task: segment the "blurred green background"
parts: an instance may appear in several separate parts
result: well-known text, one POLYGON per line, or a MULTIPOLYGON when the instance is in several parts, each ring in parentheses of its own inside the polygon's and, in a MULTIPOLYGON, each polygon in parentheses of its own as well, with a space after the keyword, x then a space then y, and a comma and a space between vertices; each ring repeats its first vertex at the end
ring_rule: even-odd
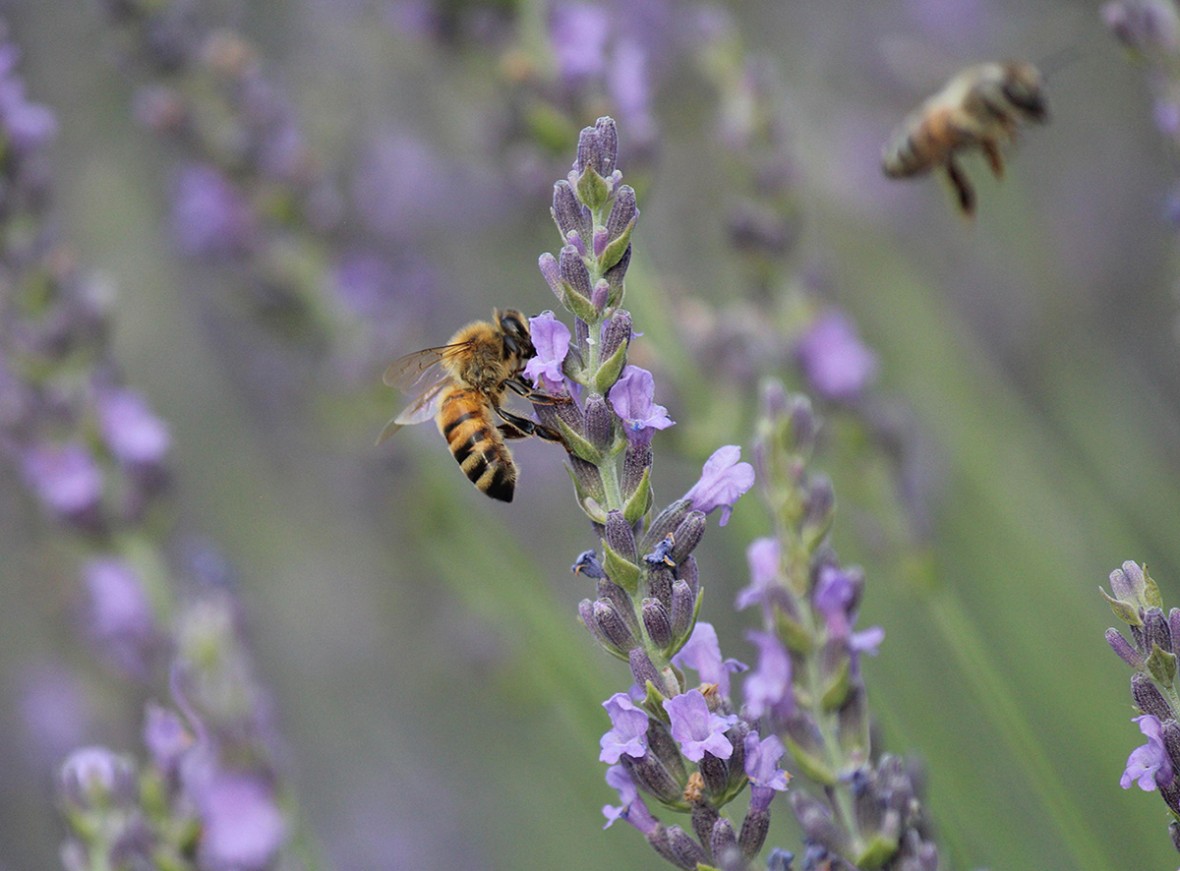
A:
MULTIPOLYGON (((844 1, 822 3, 745 2, 732 10, 746 48, 771 60, 803 230, 785 268, 823 276, 826 298, 847 309, 881 359, 878 394, 902 412, 916 448, 928 524, 910 521, 893 492, 893 469, 849 413, 822 407, 828 434, 816 465, 833 475, 840 504, 834 540, 844 560, 864 564, 869 582, 860 624, 886 627, 881 654, 863 667, 885 748, 921 757, 929 773, 928 805, 951 867, 1006 869, 1173 868, 1161 799, 1117 786, 1127 754, 1138 744, 1125 668, 1101 638, 1113 619, 1096 588, 1123 559, 1147 561, 1169 604, 1180 604, 1180 426, 1175 233, 1163 215, 1176 164, 1153 125, 1145 75, 1103 31, 1096 3, 844 1), (999 185, 975 157, 966 164, 980 194, 977 219, 961 220, 939 181, 889 182, 878 171, 879 148, 897 121, 961 65, 999 57, 1044 58, 1074 46, 1080 57, 1049 80, 1050 125, 1024 134, 999 185)), ((508 111, 502 52, 482 46, 476 8, 470 30, 445 43, 404 25, 407 4, 304 0, 223 5, 225 21, 258 43, 322 154, 345 167, 375 141, 408 141, 432 159, 433 175, 394 160, 388 196, 408 198, 406 245, 435 272, 434 294, 406 295, 402 341, 347 386, 206 290, 201 270, 173 257, 165 230, 171 153, 131 120, 132 84, 116 62, 111 31, 91 4, 3 4, 13 37, 24 46, 29 95, 59 111, 56 180, 60 218, 82 261, 106 274, 118 290, 115 342, 128 376, 173 428, 178 524, 218 543, 233 566, 263 676, 274 691, 297 793, 332 868, 648 868, 662 863, 626 825, 602 833, 599 808, 610 800, 596 741, 608 724, 599 702, 630 683, 624 668, 597 650, 576 619, 576 603, 591 589, 567 570, 577 553, 595 544, 552 446, 520 444, 521 482, 514 505, 493 504, 464 481, 430 426, 373 449, 373 437, 404 399, 377 387, 382 364, 502 305, 535 312, 555 305, 535 266, 538 254, 558 248, 545 183, 532 190, 489 143, 508 111)), ((721 312, 743 291, 722 223, 731 155, 717 137, 716 101, 686 53, 668 50, 652 90, 658 144, 643 173, 629 297, 644 354, 677 427, 655 438, 657 501, 679 496, 717 444, 751 442, 753 390, 676 367, 694 351, 679 329, 687 297, 721 312)), ((51 660, 73 670, 91 707, 65 736, 135 751, 142 698, 90 663, 73 619, 71 566, 7 469, 0 508, 0 692, 0 868, 53 868, 61 829, 52 812, 51 760, 20 714, 31 676, 51 660)), ((700 550, 705 618, 717 626, 726 656, 753 658, 732 598, 746 582, 744 547, 769 524, 753 493, 723 530, 712 525, 700 550)), ((769 844, 799 849, 783 802, 769 844)), ((544 20, 545 8, 524 7, 519 28, 544 20)), ((621 119, 622 169, 629 179, 627 123, 621 119)), ((688 7, 651 4, 658 14, 689 15, 688 7)))

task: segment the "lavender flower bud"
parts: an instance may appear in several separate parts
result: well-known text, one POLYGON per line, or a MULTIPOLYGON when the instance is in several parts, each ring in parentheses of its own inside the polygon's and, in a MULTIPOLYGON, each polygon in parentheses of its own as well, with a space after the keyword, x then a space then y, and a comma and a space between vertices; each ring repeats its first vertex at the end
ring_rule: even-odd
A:
POLYGON ((595 603, 588 599, 583 599, 578 605, 579 616, 585 626, 599 644, 612 652, 622 653, 614 650, 614 646, 604 634, 599 626, 595 616, 594 607, 595 603))
POLYGON ((647 736, 649 751, 656 756, 667 770, 679 783, 684 784, 687 780, 687 774, 684 763, 684 759, 676 742, 668 728, 661 720, 651 719, 648 726, 647 736))
POLYGON ((844 853, 843 833, 833 821, 827 808, 815 798, 803 792, 794 792, 789 796, 793 811, 807 839, 837 854, 844 853))
POLYGON ((1176 716, 1162 694, 1148 675, 1138 672, 1132 676, 1131 686, 1134 703, 1141 713, 1155 716, 1161 723, 1176 716))
POLYGON ((606 543, 620 556, 634 563, 638 562, 637 546, 632 527, 624 518, 621 511, 613 510, 608 513, 605 534, 606 543))
POLYGON ((559 265, 561 279, 570 290, 589 302, 591 295, 591 287, 589 274, 582 257, 573 246, 567 245, 560 250, 559 265))
POLYGON ((619 651, 628 651, 637 645, 637 641, 620 612, 612 603, 606 600, 597 600, 592 607, 592 615, 602 635, 619 651))
POLYGON ((668 555, 674 564, 678 565, 687 558, 699 543, 703 535, 706 525, 705 515, 699 511, 691 511, 677 527, 673 539, 673 545, 668 555))
MULTIPOLYGON (((743 820, 738 840, 738 844, 743 856, 748 859, 753 859, 762 849, 769 829, 770 821, 770 815, 768 809, 756 808, 752 806, 743 820)), ((769 792, 773 795, 773 791, 767 790, 769 792)))
POLYGON ((580 505, 584 505, 587 498, 591 499, 600 504, 605 501, 605 491, 600 471, 594 464, 573 455, 568 455, 569 470, 575 486, 580 505))
POLYGON ((1160 608, 1149 608, 1144 615, 1144 649, 1149 655, 1154 647, 1158 646, 1162 650, 1170 653, 1172 649, 1172 642, 1168 626, 1168 622, 1160 608))
POLYGON ((672 642, 673 636, 670 616, 668 610, 657 598, 645 598, 642 603, 642 618, 647 635, 656 646, 662 650, 668 648, 672 642))
POLYGON ((592 230, 591 217, 589 210, 579 203, 572 187, 568 181, 562 180, 555 183, 551 213, 564 241, 569 241, 568 237, 572 232, 577 234, 583 239, 590 238, 592 230))
POLYGON ((707 793, 712 796, 719 796, 723 795, 729 780, 729 767, 726 761, 721 759, 706 751, 699 763, 699 769, 704 780, 707 793))
MULTIPOLYGON (((603 254, 606 249, 609 236, 605 227, 598 227, 593 231, 592 246, 593 256, 597 259, 601 259, 603 254)), ((607 283, 608 288, 610 283, 607 283)))
POLYGON ((672 587, 674 582, 671 570, 664 566, 656 566, 648 569, 648 594, 662 603, 665 608, 671 608, 672 587))
POLYGON ((581 553, 571 567, 571 572, 592 579, 602 579, 606 577, 601 564, 598 559, 595 551, 588 550, 581 553))
POLYGON ((611 291, 607 305, 616 306, 620 304, 624 295, 624 279, 631 258, 632 250, 629 244, 617 262, 603 273, 603 278, 607 281, 611 291))
POLYGON ((649 753, 638 759, 625 755, 620 759, 637 784, 666 804, 674 804, 680 801, 683 788, 653 754, 649 753))
POLYGON ((564 295, 561 285, 561 271, 557 260, 551 253, 543 253, 538 260, 538 266, 545 280, 559 301, 564 302, 564 295))
POLYGON ((675 859, 673 860, 680 868, 692 871, 700 865, 707 863, 708 857, 703 849, 679 826, 672 826, 667 829, 667 837, 670 850, 675 859))
POLYGON ((687 582, 681 579, 673 581, 671 596, 671 604, 669 618, 672 638, 679 641, 685 638, 690 629, 696 598, 687 582))
POLYGON ((640 547, 643 552, 651 552, 657 544, 676 529, 692 509, 691 503, 686 499, 680 499, 666 506, 654 519, 640 542, 640 547))
POLYGON ((685 581, 688 585, 694 599, 699 590, 699 571, 695 557, 690 555, 681 562, 674 571, 674 576, 685 581))
POLYGON ((744 864, 741 860, 737 840, 732 823, 728 818, 720 817, 714 825, 710 840, 710 847, 714 863, 726 871, 733 868, 744 868, 744 864))
POLYGON ((1173 648, 1171 652, 1180 656, 1180 608, 1171 608, 1168 615, 1169 633, 1173 643, 1173 648))
POLYGON ((701 843, 706 844, 710 843, 713 827, 719 817, 717 810, 702 801, 698 800, 693 802, 691 813, 691 819, 694 832, 701 843))
POLYGON ((650 681, 657 690, 664 691, 664 683, 661 676, 648 656, 640 647, 635 647, 629 651, 628 657, 632 675, 641 689, 650 681))
POLYGON ((601 579, 597 585, 599 600, 610 603, 622 617, 627 624, 632 633, 638 635, 639 623, 635 615, 630 599, 624 589, 617 584, 608 579, 601 579))
POLYGON ((653 463, 653 453, 649 444, 629 439, 625 450, 622 480, 622 485, 624 496, 629 499, 634 495, 644 480, 653 463))
POLYGON ((586 400, 584 407, 584 424, 586 438, 595 449, 604 454, 608 453, 615 442, 614 417, 603 395, 598 393, 592 393, 586 400))
POLYGON ((602 344, 601 355, 604 360, 610 358, 621 347, 629 343, 632 337, 632 319, 630 313, 623 309, 617 309, 604 324, 602 328, 601 338, 602 344))
POLYGON ((629 185, 621 185, 618 190, 605 226, 609 239, 613 241, 622 237, 624 233, 629 232, 639 214, 635 192, 629 185))
POLYGON ((611 288, 609 282, 604 278, 600 278, 595 283, 591 296, 591 302, 595 312, 601 314, 608 304, 610 300, 610 292, 611 288))
POLYGON ((576 173, 580 174, 591 168, 600 176, 606 178, 613 173, 617 160, 618 142, 616 125, 613 119, 604 116, 598 119, 594 127, 586 127, 581 131, 577 148, 577 155, 573 168, 576 173))
MULTIPOLYGON (((1143 656, 1132 646, 1118 630, 1109 627, 1105 634, 1105 638, 1111 647, 1127 664, 1136 669, 1141 669, 1145 667, 1143 656)), ((1173 640, 1178 636, 1173 631, 1173 640)))

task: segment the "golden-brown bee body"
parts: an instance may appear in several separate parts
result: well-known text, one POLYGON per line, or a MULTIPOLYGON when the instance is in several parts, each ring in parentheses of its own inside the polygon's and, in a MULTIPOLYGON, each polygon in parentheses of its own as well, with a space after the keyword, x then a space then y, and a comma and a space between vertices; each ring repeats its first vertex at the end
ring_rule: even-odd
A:
POLYGON ((1004 170, 1001 147, 1011 142, 1021 123, 1046 121, 1047 117, 1042 75, 1034 64, 1022 61, 981 63, 963 70, 949 81, 943 89, 928 99, 897 127, 882 153, 882 169, 891 178, 913 177, 940 168, 945 170, 957 196, 960 209, 967 215, 973 214, 975 203, 974 189, 956 161, 956 155, 974 149, 981 150, 995 176, 1001 178, 1004 170))
POLYGON ((421 423, 432 418, 464 474, 482 493, 505 502, 512 502, 518 470, 505 439, 535 435, 558 441, 560 437, 532 421, 507 412, 501 407, 508 389, 527 394, 531 389, 520 380, 526 361, 535 355, 526 318, 519 311, 494 311, 493 321, 476 321, 457 331, 446 345, 415 352, 393 361, 382 378, 387 385, 416 390, 416 399, 388 423, 377 442, 383 442, 403 426, 421 423))

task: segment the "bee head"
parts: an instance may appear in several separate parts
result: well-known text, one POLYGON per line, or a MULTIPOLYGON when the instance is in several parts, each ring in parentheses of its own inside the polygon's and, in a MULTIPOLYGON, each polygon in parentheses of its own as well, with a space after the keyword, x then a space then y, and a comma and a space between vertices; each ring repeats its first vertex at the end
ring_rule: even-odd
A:
POLYGON ((1006 99, 1023 114, 1031 120, 1041 122, 1047 119, 1048 111, 1043 91, 1043 79, 1037 67, 1027 62, 1015 62, 1007 65, 1003 79, 1002 90, 1006 99))
POLYGON ((494 318, 502 334, 506 355, 515 355, 522 360, 535 356, 536 352, 532 343, 527 319, 521 312, 509 309, 503 311, 495 310, 494 318))

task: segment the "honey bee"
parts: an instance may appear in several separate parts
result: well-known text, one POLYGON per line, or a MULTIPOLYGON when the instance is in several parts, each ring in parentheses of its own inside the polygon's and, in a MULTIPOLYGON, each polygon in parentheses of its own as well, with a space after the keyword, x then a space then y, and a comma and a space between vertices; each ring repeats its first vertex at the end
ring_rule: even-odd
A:
POLYGON ((966 216, 974 213, 975 190, 956 161, 957 154, 977 148, 982 151, 994 175, 1001 179, 1004 169, 1000 148, 1013 140, 1020 123, 1046 121, 1048 112, 1043 92, 1043 78, 1039 69, 1028 61, 982 63, 969 67, 952 78, 943 89, 928 99, 898 126, 883 151, 882 166, 885 174, 892 178, 913 177, 942 167, 956 192, 959 207, 966 216))
POLYGON ((563 443, 563 437, 555 430, 503 409, 502 404, 508 390, 541 402, 569 401, 536 392, 521 378, 526 361, 536 355, 526 318, 517 310, 493 311, 493 321, 475 321, 456 332, 446 345, 421 350, 402 357, 390 364, 383 376, 384 384, 415 392, 417 397, 385 426, 376 443, 381 444, 404 426, 418 424, 433 418, 460 467, 476 488, 493 498, 509 503, 513 498, 518 469, 504 440, 532 436, 563 443))

